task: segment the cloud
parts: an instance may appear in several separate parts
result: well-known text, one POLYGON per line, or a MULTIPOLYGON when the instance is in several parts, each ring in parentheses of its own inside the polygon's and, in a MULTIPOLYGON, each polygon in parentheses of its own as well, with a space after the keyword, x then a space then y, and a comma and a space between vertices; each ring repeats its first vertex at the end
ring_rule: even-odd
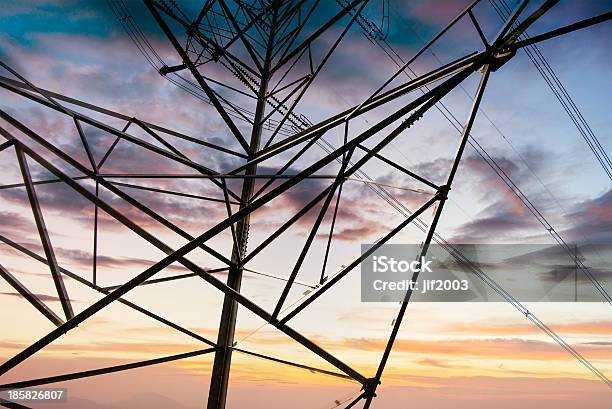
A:
MULTIPOLYGON (((32 294, 42 302, 60 302, 60 298, 59 297, 42 294, 32 294)), ((12 292, 0 292, 0 295, 9 296, 20 298, 24 298, 23 297, 20 293, 12 292)), ((69 302, 73 302, 78 303, 83 301, 76 300, 71 298, 69 302)))
POLYGON ((588 243, 612 243, 612 189, 611 189, 594 198, 585 200, 576 204, 569 213, 568 219, 572 221, 572 225, 561 233, 570 240, 578 242, 583 242, 588 239, 588 243))
MULTIPOLYGON (((143 270, 152 266, 157 261, 131 257, 115 257, 98 254, 97 259, 97 267, 113 268, 130 269, 143 270)), ((91 268, 92 262, 92 254, 83 250, 58 248, 55 249, 57 255, 61 257, 63 261, 68 261, 80 267, 91 268)), ((181 273, 185 273, 191 271, 180 265, 171 265, 165 268, 166 271, 173 271, 181 273)), ((205 271, 209 268, 201 266, 205 271)))
MULTIPOLYGON (((151 340, 147 341, 143 341, 125 342, 115 341, 103 342, 105 341, 74 344, 68 343, 54 345, 50 345, 45 348, 51 351, 59 351, 73 354, 77 352, 80 356, 83 352, 129 353, 133 354, 136 353, 160 355, 161 354, 172 354, 188 352, 199 348, 202 344, 177 343, 157 342, 151 340)), ((4 341, 0 343, 0 348, 16 350, 24 350, 29 344, 20 342, 4 341)))
POLYGON ((444 25, 451 21, 456 16, 465 8, 466 2, 461 0, 445 0, 447 1, 437 2, 435 7, 431 7, 431 3, 426 1, 418 1, 414 2, 409 6, 410 14, 413 18, 423 23, 435 25, 444 25))
MULTIPOLYGON (((493 336, 515 336, 537 334, 542 332, 532 324, 502 324, 480 323, 471 323, 469 324, 453 324, 448 327, 449 333, 463 334, 493 336)), ((609 335, 612 321, 581 321, 583 322, 561 323, 551 323, 548 325, 561 335, 568 334, 578 334, 595 336, 596 335, 609 335)))
MULTIPOLYGON (((502 238, 507 239, 526 236, 542 225, 536 219, 514 191, 515 187, 510 188, 485 160, 473 154, 469 156, 462 162, 470 176, 469 185, 481 199, 486 206, 478 213, 474 219, 466 222, 457 228, 452 239, 457 242, 473 243, 502 238)), ((527 163, 534 163, 528 167, 524 164, 500 155, 491 155, 491 160, 495 162, 512 181, 541 212, 545 203, 539 201, 540 196, 532 194, 531 189, 533 182, 530 169, 535 171, 546 166, 546 155, 540 151, 529 148, 521 155, 527 163)), ((538 234, 542 234, 542 230, 536 230, 538 234)))
POLYGON ((445 362, 445 361, 428 358, 426 358, 416 361, 419 365, 420 365, 433 367, 447 369, 460 369, 465 368, 468 366, 462 365, 456 365, 445 362))
POLYGON ((34 227, 33 220, 30 220, 18 213, 14 212, 0 211, 0 224, 3 228, 3 233, 7 230, 15 232, 22 232, 27 229, 34 227))
POLYGON ((478 214, 475 220, 464 223, 456 232, 453 237, 453 241, 463 243, 473 243, 491 240, 494 238, 519 236, 525 232, 525 230, 536 226, 537 221, 522 213, 517 213, 515 207, 506 202, 497 202, 490 205, 478 214))
MULTIPOLYGON (((548 359, 559 360, 570 360, 575 359, 559 346, 548 342, 515 338, 493 338, 495 339, 430 340, 402 339, 395 341, 394 352, 399 353, 424 354, 429 355, 435 354, 440 355, 502 359, 521 359, 544 360, 548 359)), ((349 338, 339 342, 335 347, 350 348, 363 351, 383 351, 386 344, 385 340, 361 338, 349 338)), ((581 349, 593 359, 610 360, 610 350, 595 347, 589 348, 585 346, 581 349)))
MULTIPOLYGON (((336 219, 334 239, 348 241, 358 241, 388 231, 386 224, 375 217, 380 208, 370 201, 373 195, 371 191, 357 182, 346 181, 344 185, 336 219), (354 199, 359 196, 359 200, 354 199)), ((290 217, 299 211, 332 183, 332 179, 309 179, 288 190, 268 204, 253 213, 252 222, 262 228, 269 228, 278 227, 290 217)), ((295 223, 294 233, 302 235, 308 234, 319 214, 325 201, 325 196, 295 223)), ((337 189, 336 194, 332 199, 323 219, 323 224, 329 225, 333 217, 337 194, 337 189)), ((328 228, 321 226, 316 238, 327 240, 328 234, 328 228)), ((290 170, 286 174, 295 174, 298 170, 290 170)), ((261 173, 267 173, 263 169, 261 173)))
MULTIPOLYGON (((363 226, 354 228, 344 228, 338 231, 335 231, 333 235, 333 239, 338 240, 353 242, 358 242, 381 234, 381 224, 377 223, 367 222, 363 226)), ((320 238, 327 238, 327 234, 321 234, 317 236, 320 238)))

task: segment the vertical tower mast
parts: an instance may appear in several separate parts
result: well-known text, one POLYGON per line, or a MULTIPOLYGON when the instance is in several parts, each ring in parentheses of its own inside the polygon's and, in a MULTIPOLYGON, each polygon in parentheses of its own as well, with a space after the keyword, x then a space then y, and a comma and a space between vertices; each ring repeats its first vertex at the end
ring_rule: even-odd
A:
MULTIPOLYGON (((215 355, 211 377, 207 409, 220 409, 225 407, 231 366, 232 350, 234 339, 238 307, 238 303, 230 295, 225 295, 221 314, 217 344, 219 348, 215 355)), ((252 129, 248 155, 251 161, 260 148, 269 81, 271 76, 270 72, 280 1, 274 0, 271 11, 272 17, 261 75, 261 80, 258 92, 255 114, 252 129)), ((230 267, 227 281, 227 285, 236 291, 240 291, 243 272, 242 260, 246 253, 250 221, 250 214, 237 222, 236 235, 236 245, 233 250, 231 260, 235 265, 230 267)), ((249 205, 254 190, 255 178, 248 177, 243 179, 240 210, 249 205)), ((245 175, 257 175, 257 163, 248 166, 245 170, 245 175)))

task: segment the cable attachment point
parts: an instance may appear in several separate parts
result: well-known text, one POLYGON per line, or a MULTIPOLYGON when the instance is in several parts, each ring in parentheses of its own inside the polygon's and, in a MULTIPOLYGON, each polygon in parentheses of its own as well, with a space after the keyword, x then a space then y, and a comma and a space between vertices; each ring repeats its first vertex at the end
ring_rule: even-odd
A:
POLYGON ((375 392, 378 385, 382 383, 376 378, 367 378, 362 387, 363 392, 364 390, 363 397, 364 399, 373 398, 377 396, 375 392))
POLYGON ((159 69, 159 73, 163 76, 167 75, 167 74, 175 72, 186 69, 187 67, 185 63, 174 66, 170 66, 164 65, 159 69))
POLYGON ((491 71, 496 71, 501 67, 513 57, 515 56, 516 52, 516 48, 508 46, 509 47, 502 47, 497 50, 492 52, 489 64, 491 71))
POLYGON ((448 198, 448 194, 451 189, 450 185, 441 185, 438 189, 438 193, 440 197, 440 200, 443 201, 447 199, 448 198))

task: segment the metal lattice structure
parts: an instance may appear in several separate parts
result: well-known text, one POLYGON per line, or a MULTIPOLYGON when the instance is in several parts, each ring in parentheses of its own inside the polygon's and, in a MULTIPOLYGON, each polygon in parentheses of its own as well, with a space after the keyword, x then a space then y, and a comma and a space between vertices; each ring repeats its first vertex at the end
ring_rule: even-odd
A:
MULTIPOLYGON (((214 107, 234 142, 224 145, 173 130, 38 87, 5 63, 0 63, 13 77, 0 77, 0 87, 72 120, 82 142, 86 163, 63 151, 2 108, 0 117, 7 126, 0 127, 0 133, 6 140, 0 150, 14 149, 23 181, 13 187, 25 187, 45 254, 37 254, 10 238, 1 236, 0 241, 48 266, 65 316, 59 317, 9 271, 0 265, 0 276, 58 327, 1 365, 1 376, 109 305, 118 302, 203 343, 204 349, 147 361, 1 385, 2 388, 22 388, 99 375, 206 354, 215 354, 207 408, 214 409, 225 407, 231 364, 238 307, 247 309, 338 369, 336 373, 266 356, 262 358, 358 381, 363 386, 360 394, 343 407, 349 408, 361 403, 367 408, 371 405, 412 295, 409 291, 400 307, 376 373, 364 375, 291 327, 289 322, 357 267, 360 262, 410 224, 421 223, 424 236, 421 256, 425 256, 432 241, 441 242, 435 232, 463 155, 490 76, 514 57, 518 49, 611 19, 611 12, 527 38, 523 33, 558 2, 545 0, 525 16, 529 1, 518 1, 493 39, 486 38, 473 10, 479 1, 470 4, 390 78, 361 103, 313 125, 300 111, 300 103, 350 29, 363 31, 370 40, 385 39, 389 24, 388 5, 384 0, 381 26, 362 17, 371 0, 338 1, 331 9, 317 1, 254 1, 206 0, 196 15, 189 15, 175 1, 147 0, 143 2, 175 52, 175 65, 166 64, 139 29, 123 1, 109 3, 128 32, 161 75, 214 107), (100 287, 96 280, 97 247, 94 241, 92 281, 59 266, 36 192, 37 183, 63 183, 96 206, 94 235, 97 239, 98 210, 104 212, 167 255, 119 287, 100 287), (344 184, 354 180, 387 192, 362 170, 370 160, 393 169, 421 187, 413 192, 431 191, 431 195, 366 252, 329 277, 326 269, 344 184), (445 180, 437 183, 382 155, 381 151, 472 75, 481 77, 445 180), (196 276, 224 294, 217 341, 210 340, 122 297, 141 285, 196 276), (216 189, 217 197, 197 197, 223 205, 228 215, 195 237, 132 196, 128 188, 187 197, 191 194, 115 181, 122 178, 196 178, 216 189), (267 311, 241 293, 241 282, 249 263, 291 227, 313 212, 315 216, 292 270, 282 277, 285 284, 273 311, 267 311), (326 180, 326 186, 255 248, 248 248, 251 215, 301 184, 313 179, 326 180), (399 75, 460 21, 469 21, 482 43, 482 48, 405 82, 399 75), (193 172, 189 175, 164 174, 104 173, 104 166, 123 140, 193 172), (320 279, 310 296, 287 310, 286 302, 325 219, 332 214, 320 279), (115 196, 189 242, 179 248, 172 248, 100 195, 101 189, 115 196), (105 295, 75 315, 63 281, 64 275, 105 295), (239 165, 221 173, 205 161, 193 159, 180 148, 185 141, 239 165), (115 141, 100 160, 91 153, 84 124, 115 136, 115 141), (205 270, 187 256, 198 248, 225 265, 217 270, 205 270), (353 124, 357 118, 376 110, 385 112, 385 118, 363 129, 353 124), (190 270, 189 274, 155 279, 155 275, 175 262, 190 270), (222 233, 231 236, 231 249, 219 250, 206 243, 222 233), (32 162, 45 168, 55 179, 34 181, 30 169, 32 162), (344 137, 341 146, 333 146, 323 138, 333 130, 340 130, 344 137), (59 160, 79 172, 79 176, 70 175, 53 163, 59 160), (215 69, 231 74, 233 81, 214 80, 215 69), (267 165, 281 157, 284 164, 271 173, 267 165), (429 208, 434 214, 428 226, 420 218, 429 208), (101 118, 124 121, 120 130, 101 118), (80 184, 81 179, 95 182, 94 191, 80 184), (157 143, 147 142, 132 130, 145 133, 157 143), (216 277, 216 272, 227 272, 227 282, 216 277)), ((610 380, 567 345, 580 361, 610 386, 610 380)), ((450 254, 462 262, 470 264, 447 243, 450 254)), ((549 329, 525 309, 527 317, 542 328, 549 329)), ((486 281, 486 274, 473 265, 471 269, 486 281)), ((2 402, 6 407, 22 407, 14 403, 2 402)))

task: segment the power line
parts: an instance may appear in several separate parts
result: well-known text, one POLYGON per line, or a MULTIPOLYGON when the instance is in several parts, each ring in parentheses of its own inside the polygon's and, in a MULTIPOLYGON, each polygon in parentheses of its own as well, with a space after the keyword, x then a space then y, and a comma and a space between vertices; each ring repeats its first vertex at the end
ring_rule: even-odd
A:
MULTIPOLYGON (((571 96, 549 63, 540 50, 536 43, 523 48, 525 52, 547 84, 570 118, 602 167, 604 171, 612 181, 612 162, 602 145, 571 96)), ((504 0, 488 0, 503 21, 511 10, 504 0)), ((525 31, 522 36, 529 40, 530 36, 525 31)))

